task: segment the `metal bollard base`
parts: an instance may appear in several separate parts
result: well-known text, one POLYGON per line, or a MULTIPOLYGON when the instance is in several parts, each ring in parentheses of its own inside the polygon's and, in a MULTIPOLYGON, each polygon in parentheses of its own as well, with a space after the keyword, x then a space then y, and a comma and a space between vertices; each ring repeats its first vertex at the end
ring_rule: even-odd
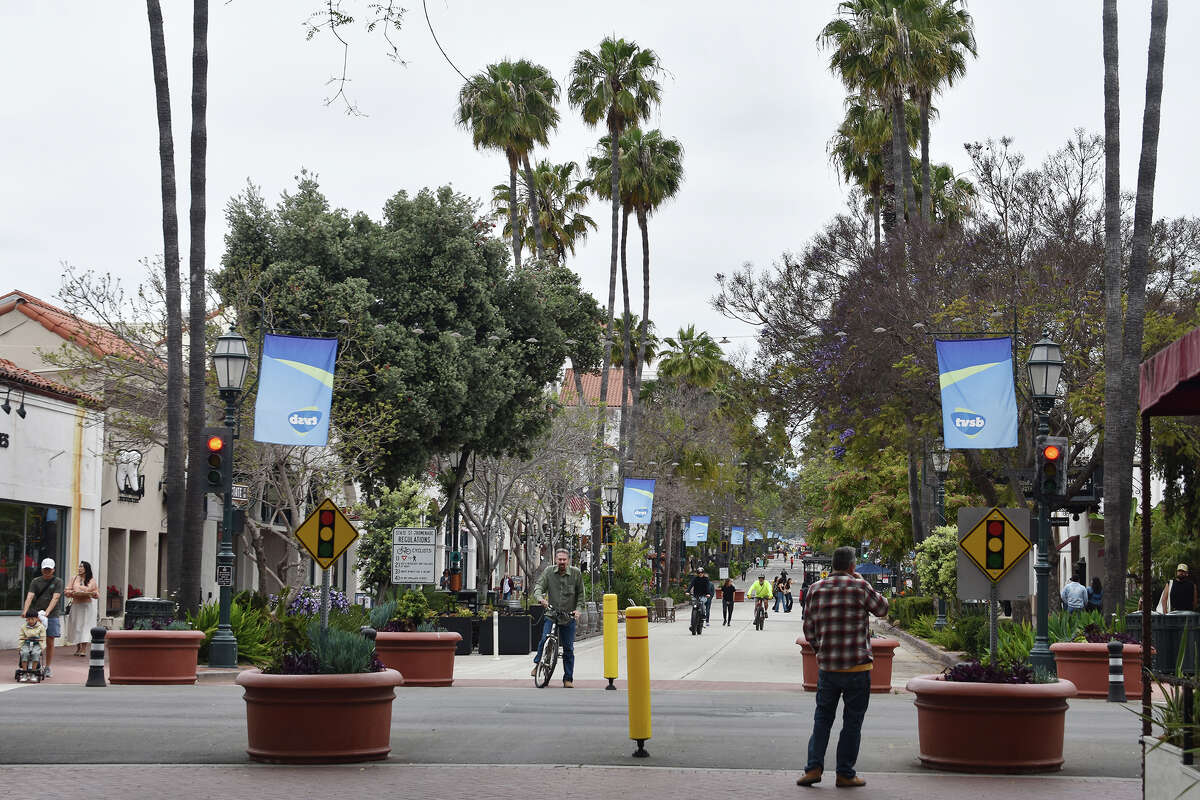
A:
POLYGON ((639 758, 648 758, 650 754, 645 750, 644 745, 645 739, 638 739, 637 742, 638 748, 632 755, 632 757, 639 758))
POLYGON ((616 690, 614 683, 615 678, 608 678, 608 684, 605 688, 605 690, 616 690))
POLYGON ((106 687, 104 668, 104 640, 108 629, 98 626, 91 629, 91 639, 89 657, 89 669, 85 687, 106 687))

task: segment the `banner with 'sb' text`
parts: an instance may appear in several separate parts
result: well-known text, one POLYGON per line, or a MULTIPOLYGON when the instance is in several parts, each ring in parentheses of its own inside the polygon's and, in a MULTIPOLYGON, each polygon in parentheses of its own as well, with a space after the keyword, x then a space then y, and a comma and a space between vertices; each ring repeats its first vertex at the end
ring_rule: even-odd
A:
POLYGON ((287 445, 326 446, 328 441, 334 372, 338 343, 336 339, 314 338, 267 334, 264 339, 255 410, 254 440, 287 445))
POLYGON ((652 514, 655 483, 655 479, 643 479, 625 478, 621 513, 623 522, 631 524, 649 524, 652 514))
POLYGON ((979 449, 1008 448, 1017 446, 1018 419, 1013 375, 1012 342, 1010 337, 935 341, 941 393, 944 447, 948 449, 979 449))

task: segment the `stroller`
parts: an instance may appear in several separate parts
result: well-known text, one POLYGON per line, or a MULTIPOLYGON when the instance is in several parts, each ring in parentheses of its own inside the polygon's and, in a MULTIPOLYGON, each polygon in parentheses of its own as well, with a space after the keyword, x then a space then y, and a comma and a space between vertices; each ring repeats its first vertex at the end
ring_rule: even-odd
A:
POLYGON ((18 657, 18 666, 15 672, 15 680, 19 682, 26 681, 41 682, 46 676, 43 647, 39 638, 21 640, 18 657))

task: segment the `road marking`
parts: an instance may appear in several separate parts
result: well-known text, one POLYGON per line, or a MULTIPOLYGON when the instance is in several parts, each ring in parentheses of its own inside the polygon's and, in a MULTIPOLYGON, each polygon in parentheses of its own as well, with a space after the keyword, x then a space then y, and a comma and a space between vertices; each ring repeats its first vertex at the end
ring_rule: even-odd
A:
POLYGON ((28 683, 13 683, 11 684, 6 684, 0 685, 0 692, 3 692, 15 689, 22 688, 29 685, 28 683))

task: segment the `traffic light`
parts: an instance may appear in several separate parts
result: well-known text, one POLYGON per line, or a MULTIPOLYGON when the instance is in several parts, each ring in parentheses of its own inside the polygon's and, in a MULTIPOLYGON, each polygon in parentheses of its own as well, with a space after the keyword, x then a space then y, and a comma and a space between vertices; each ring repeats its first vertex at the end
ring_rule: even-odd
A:
POLYGON ((613 544, 613 540, 612 529, 615 527, 616 519, 615 515, 603 515, 601 518, 601 541, 604 546, 609 546, 613 544))
POLYGON ((729 545, 728 540, 721 540, 720 545, 720 552, 724 555, 728 553, 729 545))
POLYGON ((333 559, 334 555, 334 534, 335 512, 331 509, 323 509, 319 511, 318 522, 317 547, 317 557, 333 559))
POLYGON ((206 455, 205 469, 207 492, 223 493, 227 484, 226 479, 227 475, 231 476, 231 462, 232 458, 231 447, 232 434, 228 428, 220 427, 204 428, 203 439, 206 455))
POLYGON ((1037 441, 1037 490, 1042 498, 1061 497, 1066 495, 1067 485, 1068 439, 1064 437, 1050 436, 1038 436, 1037 441))
POLYGON ((1004 570, 1004 531, 1005 525, 1003 520, 990 520, 986 522, 985 534, 986 538, 985 567, 989 570, 1004 570))

